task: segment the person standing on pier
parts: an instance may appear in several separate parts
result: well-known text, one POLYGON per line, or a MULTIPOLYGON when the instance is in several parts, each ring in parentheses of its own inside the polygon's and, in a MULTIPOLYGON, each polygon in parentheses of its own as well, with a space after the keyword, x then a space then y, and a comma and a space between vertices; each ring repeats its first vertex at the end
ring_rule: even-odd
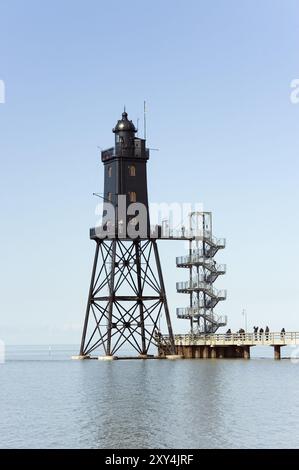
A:
POLYGON ((261 340, 263 336, 264 332, 263 328, 260 328, 259 333, 259 339, 261 340))
POLYGON ((283 327, 281 330, 281 339, 284 339, 285 334, 285 330, 283 327))
POLYGON ((254 338, 257 342, 258 338, 258 326, 254 326, 253 328, 254 332, 254 338))
POLYGON ((238 332, 240 336, 240 339, 245 339, 245 330, 242 328, 240 328, 238 332))
POLYGON ((229 340, 231 339, 231 329, 228 329, 226 332, 226 339, 229 340))
POLYGON ((268 326, 266 326, 265 331, 266 341, 268 341, 269 337, 269 331, 270 331, 268 326))

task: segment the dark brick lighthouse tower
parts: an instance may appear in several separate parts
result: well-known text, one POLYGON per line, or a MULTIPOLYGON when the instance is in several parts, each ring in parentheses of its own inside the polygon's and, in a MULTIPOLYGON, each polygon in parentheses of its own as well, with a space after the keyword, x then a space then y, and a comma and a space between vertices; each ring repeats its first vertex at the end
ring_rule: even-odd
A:
MULTIPOLYGON (((132 122, 128 120, 127 113, 123 111, 122 119, 118 121, 113 131, 115 135, 115 147, 102 152, 102 160, 105 168, 104 191, 104 200, 112 203, 116 210, 116 217, 120 210, 119 200, 123 199, 118 197, 121 195, 126 196, 125 206, 127 211, 130 204, 135 203, 142 203, 148 214, 148 200, 147 185, 146 164, 149 157, 149 152, 145 146, 145 140, 135 137, 137 130, 132 122)), ((149 230, 149 217, 147 216, 145 221, 147 226, 143 228, 149 230)), ((118 221, 121 222, 121 217, 119 214, 118 221)))
POLYGON ((133 350, 142 357, 148 357, 152 345, 158 346, 161 340, 159 325, 160 319, 164 312, 169 340, 167 346, 169 354, 175 354, 174 341, 164 284, 158 250, 157 241, 160 231, 158 226, 153 233, 150 226, 148 205, 147 176, 146 170, 149 153, 145 140, 135 136, 137 131, 132 121, 128 120, 128 116, 125 111, 113 130, 115 137, 115 147, 102 151, 101 156, 105 168, 103 215, 101 225, 90 230, 90 238, 96 242, 96 248, 84 325, 80 353, 80 357, 84 358, 93 355, 101 355, 105 358, 112 358, 122 349, 127 353, 133 350))

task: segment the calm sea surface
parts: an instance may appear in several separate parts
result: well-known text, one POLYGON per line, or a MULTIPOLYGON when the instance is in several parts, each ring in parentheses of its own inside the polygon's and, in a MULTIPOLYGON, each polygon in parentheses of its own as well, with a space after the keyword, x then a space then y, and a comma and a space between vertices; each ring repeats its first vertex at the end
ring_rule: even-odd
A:
MULTIPOLYGON (((12 347, 7 349, 7 361, 0 365, 0 448, 258 448, 269 447, 278 448, 299 447, 299 366, 286 359, 275 361, 270 358, 254 358, 249 361, 239 360, 224 360, 140 361, 126 360, 109 362, 91 361, 72 361, 68 358, 77 351, 71 348, 12 347)), ((265 355, 272 354, 272 348, 265 348, 265 355)))

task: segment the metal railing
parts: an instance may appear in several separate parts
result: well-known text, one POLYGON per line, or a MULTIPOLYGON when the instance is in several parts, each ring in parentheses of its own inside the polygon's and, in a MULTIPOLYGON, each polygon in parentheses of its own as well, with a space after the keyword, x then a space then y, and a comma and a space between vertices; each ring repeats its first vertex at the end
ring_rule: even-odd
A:
POLYGON ((227 291, 225 290, 218 290, 214 288, 211 287, 211 285, 205 282, 201 279, 194 279, 190 282, 191 281, 177 282, 176 284, 176 288, 178 292, 182 291, 186 291, 199 290, 204 292, 211 297, 221 299, 226 299, 227 291))
POLYGON ((217 264, 213 261, 215 260, 207 259, 202 255, 204 254, 193 254, 190 256, 184 256, 176 257, 176 262, 177 266, 193 265, 201 265, 212 272, 218 273, 221 274, 225 274, 226 270, 226 264, 217 264))
POLYGON ((227 324, 227 316, 222 315, 218 315, 213 312, 214 313, 205 312, 204 308, 196 307, 187 307, 183 308, 177 308, 176 310, 176 314, 178 318, 186 318, 197 317, 201 316, 211 323, 219 324, 219 326, 223 325, 223 326, 227 324))
MULTIPOLYGON (((288 332, 284 333, 278 332, 270 332, 261 334, 250 333, 212 334, 207 335, 201 334, 191 334, 175 335, 175 344, 178 345, 242 345, 258 345, 271 346, 278 345, 282 346, 299 344, 299 332, 288 332)), ((167 341, 167 336, 163 336, 167 341)))
POLYGON ((219 248, 224 248, 226 244, 226 238, 217 238, 212 235, 210 231, 204 231, 201 229, 195 230, 197 229, 188 228, 188 229, 182 226, 178 229, 173 229, 170 224, 168 220, 164 220, 162 223, 162 227, 161 234, 163 238, 170 238, 195 239, 205 241, 209 244, 219 248))
MULTIPOLYGON (((151 225, 149 230, 149 234, 150 238, 163 239, 173 239, 192 240, 196 239, 205 241, 211 246, 206 252, 205 256, 209 258, 215 254, 218 250, 225 247, 225 239, 218 239, 214 237, 206 238, 201 236, 197 236, 195 232, 191 229, 189 230, 181 228, 182 229, 172 229, 167 226, 155 225, 151 225)), ((109 238, 109 233, 116 233, 120 236, 119 227, 113 224, 110 225, 109 229, 100 222, 98 225, 90 229, 90 236, 93 237, 105 238, 109 238)), ((146 236, 140 238, 148 238, 146 236)), ((107 203, 110 201, 106 201, 107 203)))

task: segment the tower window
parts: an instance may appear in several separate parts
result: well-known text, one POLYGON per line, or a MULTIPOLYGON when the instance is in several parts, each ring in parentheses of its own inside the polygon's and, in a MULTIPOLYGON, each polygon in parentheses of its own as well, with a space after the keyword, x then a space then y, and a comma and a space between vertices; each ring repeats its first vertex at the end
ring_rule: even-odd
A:
POLYGON ((110 192, 108 192, 108 197, 107 197, 109 202, 113 201, 112 200, 112 193, 110 192))
POLYGON ((112 177, 112 166, 109 166, 108 169, 108 177, 112 177))
POLYGON ((136 169, 135 165, 129 165, 129 176, 131 176, 135 177, 136 175, 136 169))
POLYGON ((136 192, 132 191, 130 192, 129 193, 129 201, 132 203, 136 202, 137 198, 136 200, 136 192))

